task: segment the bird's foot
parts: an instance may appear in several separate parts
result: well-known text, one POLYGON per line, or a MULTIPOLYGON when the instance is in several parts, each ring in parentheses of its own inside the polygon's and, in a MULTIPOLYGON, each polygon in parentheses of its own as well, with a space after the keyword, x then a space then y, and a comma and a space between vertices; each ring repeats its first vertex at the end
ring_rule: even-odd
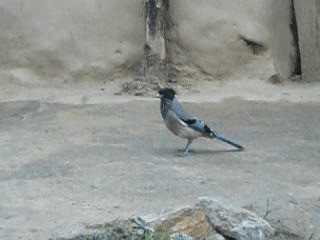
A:
POLYGON ((189 152, 190 148, 190 146, 192 142, 191 140, 188 140, 188 142, 185 148, 183 149, 182 156, 183 157, 187 156, 189 152))
POLYGON ((190 154, 187 152, 182 152, 178 154, 178 157, 186 157, 190 154))
MULTIPOLYGON (((185 149, 178 149, 176 150, 180 153, 184 153, 185 151, 185 149)), ((193 149, 191 149, 187 152, 194 153, 195 153, 195 150, 193 149)))
POLYGON ((180 151, 177 155, 179 157, 188 157, 189 156, 189 152, 180 151))
POLYGON ((178 156, 181 157, 185 157, 189 156, 190 151, 192 153, 196 152, 193 150, 186 149, 188 150, 182 149, 184 150, 179 150, 179 152, 178 156))

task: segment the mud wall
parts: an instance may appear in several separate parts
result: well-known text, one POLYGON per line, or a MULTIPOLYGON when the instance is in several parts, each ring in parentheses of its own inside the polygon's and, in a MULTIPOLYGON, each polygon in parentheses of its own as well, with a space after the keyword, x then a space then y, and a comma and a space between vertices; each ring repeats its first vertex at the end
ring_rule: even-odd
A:
MULTIPOLYGON (((303 5, 299 1, 287 0, 280 1, 276 0, 259 1, 255 0, 245 0, 237 2, 230 0, 170 0, 167 8, 168 14, 164 14, 166 26, 164 33, 165 56, 161 54, 161 58, 169 67, 161 77, 167 78, 196 80, 201 79, 215 80, 256 78, 265 79, 278 72, 283 78, 289 78, 296 73, 296 64, 300 62, 299 55, 301 50, 302 76, 308 80, 317 80, 319 75, 319 16, 319 1, 313 0, 303 5), (295 2, 297 25, 300 45, 296 43, 292 31, 292 2, 295 2)), ((105 81, 129 76, 133 78, 144 73, 139 66, 145 57, 147 37, 145 0, 93 0, 64 1, 60 0, 0 0, 0 73, 1 81, 12 81, 22 84, 52 84, 57 85, 71 81, 105 81)), ((158 3, 166 0, 151 0, 155 7, 159 7, 158 3)))
POLYGON ((104 80, 116 77, 119 72, 123 75, 141 55, 144 41, 144 33, 141 0, 93 0, 79 0, 75 1, 53 0, 0 0, 0 69, 2 77, 7 77, 12 81, 37 83, 35 84, 52 83, 59 84, 64 81, 77 80, 104 80))
POLYGON ((285 78, 290 76, 292 62, 290 58, 294 53, 294 47, 292 43, 292 37, 289 25, 290 17, 289 0, 282 1, 272 0, 265 1, 247 0, 242 1, 222 0, 203 0, 199 1, 185 0, 171 1, 170 12, 173 23, 173 29, 172 38, 175 45, 174 53, 172 57, 173 62, 179 67, 183 69, 188 75, 196 73, 204 73, 209 79, 242 78, 267 78, 278 71, 285 78))
POLYGON ((293 0, 294 5, 296 14, 297 22, 297 26, 299 34, 299 45, 301 56, 301 63, 302 77, 304 81, 320 81, 320 0, 311 0, 305 1, 293 0))

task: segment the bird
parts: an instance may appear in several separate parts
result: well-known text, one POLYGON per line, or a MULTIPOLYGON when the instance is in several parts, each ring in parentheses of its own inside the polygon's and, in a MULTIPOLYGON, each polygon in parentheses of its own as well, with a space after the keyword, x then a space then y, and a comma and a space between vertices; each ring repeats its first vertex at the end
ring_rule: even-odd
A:
POLYGON ((211 128, 202 120, 196 117, 191 116, 188 112, 185 111, 175 96, 176 92, 171 88, 161 88, 156 96, 158 98, 160 98, 160 111, 165 124, 170 131, 174 134, 183 139, 187 139, 187 143, 185 147, 182 152, 182 156, 186 156, 189 154, 189 150, 192 143, 195 139, 202 137, 219 140, 229 144, 236 148, 240 151, 244 151, 244 147, 232 140, 224 136, 211 128))

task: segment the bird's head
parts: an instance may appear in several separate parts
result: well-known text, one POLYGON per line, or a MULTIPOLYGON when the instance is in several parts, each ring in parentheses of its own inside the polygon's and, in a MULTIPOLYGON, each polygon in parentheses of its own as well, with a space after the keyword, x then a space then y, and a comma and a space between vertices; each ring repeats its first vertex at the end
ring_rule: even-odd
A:
POLYGON ((157 96, 158 98, 162 99, 166 99, 173 100, 175 96, 176 92, 173 89, 169 88, 163 88, 159 90, 157 96))

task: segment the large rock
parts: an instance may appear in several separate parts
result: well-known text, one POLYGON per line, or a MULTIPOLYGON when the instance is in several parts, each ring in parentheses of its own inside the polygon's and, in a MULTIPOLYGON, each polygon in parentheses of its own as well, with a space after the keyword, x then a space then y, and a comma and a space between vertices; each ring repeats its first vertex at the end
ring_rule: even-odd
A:
POLYGON ((110 223, 88 226, 87 228, 90 232, 69 239, 146 239, 159 239, 182 240, 195 240, 199 239, 214 240, 266 240, 303 239, 303 237, 292 233, 283 225, 275 230, 270 226, 268 222, 258 216, 253 212, 243 209, 236 208, 210 198, 201 198, 199 203, 193 207, 186 207, 175 212, 148 222, 138 216, 134 216, 127 220, 117 220, 110 223))
POLYGON ((259 217, 254 213, 244 209, 238 209, 217 201, 210 198, 202 198, 199 204, 192 208, 185 208, 157 220, 150 225, 154 228, 156 232, 164 232, 172 236, 172 239, 188 239, 191 237, 194 239, 222 240, 231 238, 238 240, 270 240, 274 234, 274 231, 267 221, 259 217))
POLYGON ((152 227, 156 230, 168 232, 170 235, 182 233, 190 236, 196 239, 201 239, 209 235, 209 226, 207 222, 206 217, 203 212, 200 208, 185 208, 181 210, 171 214, 167 216, 152 223, 152 227))
POLYGON ((245 209, 239 209, 231 207, 211 198, 200 198, 200 204, 205 214, 213 228, 224 236, 238 240, 265 240, 272 239, 273 233, 274 235, 274 230, 267 221, 259 217, 254 213, 245 209))

